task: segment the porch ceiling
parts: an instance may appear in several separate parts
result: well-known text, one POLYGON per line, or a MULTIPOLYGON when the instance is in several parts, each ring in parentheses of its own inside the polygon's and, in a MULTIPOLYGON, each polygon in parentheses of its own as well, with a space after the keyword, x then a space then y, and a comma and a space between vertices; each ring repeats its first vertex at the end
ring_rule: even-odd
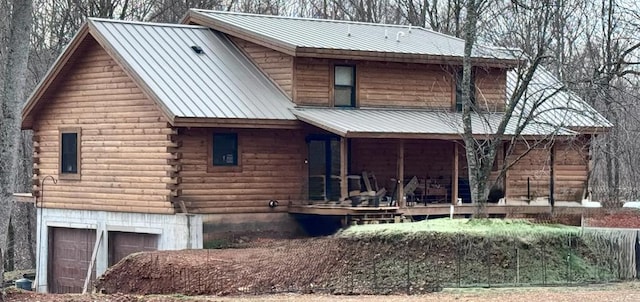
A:
MULTIPOLYGON (((463 131, 462 114, 458 112, 399 109, 347 108, 299 108, 291 109, 299 120, 341 136, 352 138, 382 137, 387 138, 449 138, 454 139, 459 138, 463 131)), ((472 114, 472 126, 475 136, 485 136, 495 133, 503 115, 499 113, 472 114)), ((565 129, 558 129, 545 124, 536 124, 532 123, 523 130, 521 135, 528 136, 541 136, 548 135, 557 131, 556 135, 571 135, 575 133, 565 129)), ((511 123, 504 134, 513 134, 516 130, 516 123, 511 123)))

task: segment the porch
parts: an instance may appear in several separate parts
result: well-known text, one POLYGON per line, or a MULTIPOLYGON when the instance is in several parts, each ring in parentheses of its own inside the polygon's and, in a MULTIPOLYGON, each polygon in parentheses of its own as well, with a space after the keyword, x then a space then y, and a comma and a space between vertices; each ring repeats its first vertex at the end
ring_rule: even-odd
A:
MULTIPOLYGON (((289 206, 289 213, 328 215, 355 215, 365 212, 385 211, 407 216, 450 215, 468 215, 476 212, 476 205, 472 204, 464 148, 460 135, 460 124, 456 113, 399 110, 343 109, 298 109, 295 114, 314 128, 307 137, 308 156, 307 197, 303 202, 289 206)), ((554 196, 554 156, 546 149, 538 149, 530 152, 511 168, 504 181, 498 184, 499 192, 490 198, 494 203, 487 204, 486 213, 490 215, 529 214, 551 213, 550 201, 554 196)), ((556 201, 554 211, 577 213, 583 210, 579 201, 584 197, 582 186, 578 183, 588 167, 581 162, 563 159, 563 167, 574 172, 563 176, 562 180, 578 187, 569 194, 562 194, 561 202, 556 201)), ((496 180, 501 165, 519 157, 520 148, 515 148, 515 154, 507 155, 505 149, 498 153, 490 179, 496 180)), ((491 135, 491 127, 484 122, 492 123, 492 116, 488 116, 487 120, 474 119, 474 136, 481 141, 491 135)), ((540 132, 525 133, 529 137, 535 138, 540 132)))
MULTIPOLYGON (((332 204, 310 204, 306 205, 296 204, 291 204, 288 210, 290 214, 299 214, 356 217, 382 213, 408 217, 423 216, 446 216, 473 215, 476 210, 476 205, 472 204, 453 205, 447 204, 437 204, 419 205, 404 208, 384 206, 376 207, 353 207, 348 205, 332 204)), ((578 215, 601 211, 603 208, 595 207, 586 207, 576 202, 560 202, 554 206, 553 211, 550 205, 539 204, 486 204, 485 211, 488 215, 495 216, 512 216, 544 214, 548 214, 553 213, 557 215, 578 215)))

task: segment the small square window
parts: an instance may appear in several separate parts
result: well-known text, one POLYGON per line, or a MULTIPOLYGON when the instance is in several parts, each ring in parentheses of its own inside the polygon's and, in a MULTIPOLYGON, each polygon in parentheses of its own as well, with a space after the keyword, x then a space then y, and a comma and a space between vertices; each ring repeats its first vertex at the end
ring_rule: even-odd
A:
POLYGON ((213 148, 212 152, 213 156, 213 166, 238 166, 238 138, 236 133, 217 133, 213 135, 213 148))
POLYGON ((60 141, 59 176, 66 178, 76 179, 80 174, 80 129, 60 129, 60 141))

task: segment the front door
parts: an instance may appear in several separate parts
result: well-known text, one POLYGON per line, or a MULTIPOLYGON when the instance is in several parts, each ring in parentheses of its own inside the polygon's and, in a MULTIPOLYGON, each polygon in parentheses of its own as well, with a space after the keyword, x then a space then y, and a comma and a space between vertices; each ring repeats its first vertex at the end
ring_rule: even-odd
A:
POLYGON ((308 186, 309 190, 309 200, 339 201, 340 196, 340 142, 338 137, 328 136, 316 136, 308 138, 309 162, 309 182, 308 186))

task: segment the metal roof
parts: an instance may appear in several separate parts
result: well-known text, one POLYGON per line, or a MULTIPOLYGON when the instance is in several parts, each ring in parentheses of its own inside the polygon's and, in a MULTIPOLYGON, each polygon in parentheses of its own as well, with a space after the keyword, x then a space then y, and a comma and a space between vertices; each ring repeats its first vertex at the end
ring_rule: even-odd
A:
POLYGON ((124 65, 140 79, 139 84, 146 85, 151 93, 174 117, 260 119, 271 119, 292 120, 296 119, 289 109, 294 105, 283 92, 273 83, 222 34, 214 32, 207 27, 169 24, 127 22, 99 19, 90 19, 89 24, 93 34, 102 38, 121 60, 124 65), (201 53, 197 53, 192 47, 202 49, 201 53))
MULTIPOLYGON (((422 135, 459 135, 463 133, 462 116, 460 112, 388 109, 369 108, 359 109, 335 108, 306 108, 295 108, 293 112, 300 120, 344 137, 361 137, 369 135, 373 137, 379 134, 386 134, 390 137, 409 134, 422 135)), ((502 114, 472 114, 472 127, 474 135, 490 135, 495 133, 502 118, 502 114)), ((569 130, 533 122, 522 131, 520 135, 572 135, 576 133, 569 130)), ((511 122, 504 133, 510 135, 516 132, 516 122, 511 122)))
MULTIPOLYGON (((516 108, 513 116, 522 115, 526 116, 530 114, 534 106, 537 106, 533 114, 538 121, 559 127, 574 128, 590 127, 597 128, 605 128, 612 127, 611 123, 575 93, 567 89, 553 74, 543 67, 539 67, 536 71, 531 81, 525 94, 516 108)), ((518 70, 510 70, 507 75, 507 97, 509 98, 519 83, 518 70)))
MULTIPOLYGON (((455 57, 462 57, 464 49, 464 40, 420 27, 319 19, 288 17, 192 9, 189 13, 205 20, 217 22, 225 27, 252 35, 276 44, 284 45, 293 48, 307 48, 406 54, 455 57)), ((477 58, 504 59, 511 60, 516 59, 508 49, 475 44, 473 56, 477 58)))

